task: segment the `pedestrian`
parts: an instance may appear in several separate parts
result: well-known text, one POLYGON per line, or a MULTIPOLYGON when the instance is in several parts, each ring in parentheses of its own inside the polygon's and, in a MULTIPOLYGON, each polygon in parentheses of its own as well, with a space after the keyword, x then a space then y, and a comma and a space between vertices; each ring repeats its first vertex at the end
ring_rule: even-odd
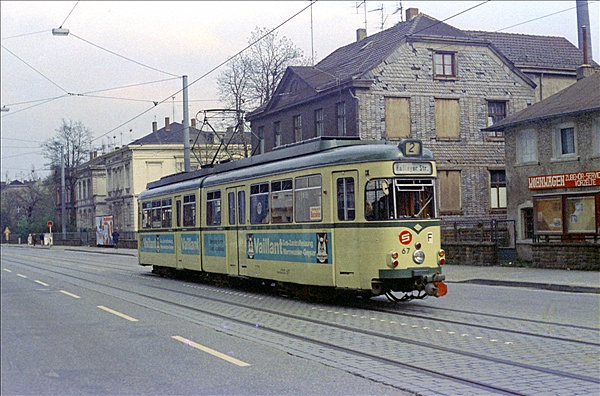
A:
POLYGON ((28 245, 32 245, 33 243, 33 238, 31 232, 28 236, 27 242, 28 240, 28 245))
POLYGON ((45 244, 44 238, 44 234, 40 234, 40 246, 44 246, 45 244))
POLYGON ((120 235, 117 229, 116 228, 112 234, 113 243, 113 247, 116 249, 118 248, 117 244, 118 246, 119 237, 120 235))
POLYGON ((36 235, 34 234, 32 234, 32 243, 35 248, 36 245, 36 235))

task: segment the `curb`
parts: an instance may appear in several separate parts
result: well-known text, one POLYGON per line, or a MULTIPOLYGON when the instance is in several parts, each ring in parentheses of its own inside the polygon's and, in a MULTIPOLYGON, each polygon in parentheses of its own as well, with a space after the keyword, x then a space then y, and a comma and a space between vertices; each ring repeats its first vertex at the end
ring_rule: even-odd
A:
POLYGON ((582 286, 558 284, 512 281, 496 280, 484 279, 470 279, 468 280, 451 282, 446 283, 463 283, 484 285, 518 287, 530 288, 562 292, 583 293, 600 294, 600 288, 596 287, 582 286))

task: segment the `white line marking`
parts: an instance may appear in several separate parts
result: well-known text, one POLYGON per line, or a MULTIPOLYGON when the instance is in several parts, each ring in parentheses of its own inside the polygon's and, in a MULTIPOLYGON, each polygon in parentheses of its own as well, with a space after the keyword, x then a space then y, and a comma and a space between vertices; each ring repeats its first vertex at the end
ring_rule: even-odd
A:
POLYGON ((60 292, 64 294, 77 299, 81 298, 80 296, 73 294, 63 290, 60 290, 60 292))
POLYGON ((134 322, 138 322, 138 319, 136 319, 126 315, 119 312, 103 306, 96 306, 99 308, 105 311, 113 314, 129 321, 134 322))
POLYGON ((250 366, 250 364, 244 362, 222 353, 217 351, 201 345, 180 336, 172 336, 172 338, 197 349, 210 354, 216 357, 220 358, 229 362, 237 365, 241 367, 250 366))
POLYGON ((35 282, 41 285, 48 287, 49 285, 41 281, 37 280, 35 280, 35 282))

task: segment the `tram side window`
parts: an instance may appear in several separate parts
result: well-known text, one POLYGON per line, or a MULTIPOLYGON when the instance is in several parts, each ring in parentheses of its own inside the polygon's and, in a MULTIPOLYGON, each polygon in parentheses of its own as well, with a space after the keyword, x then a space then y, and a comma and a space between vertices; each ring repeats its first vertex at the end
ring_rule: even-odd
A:
POLYGON ((151 206, 152 204, 151 220, 152 222, 151 227, 154 228, 161 228, 162 223, 161 216, 161 200, 153 200, 151 206))
POLYGON ((221 224, 221 191, 216 190, 207 192, 207 225, 217 226, 221 224))
POLYGON ((269 183, 262 183, 258 184, 250 185, 250 220, 251 224, 267 224, 269 221, 269 183))
POLYGON ((296 222, 317 222, 322 220, 322 186, 321 175, 309 175, 295 178, 295 202, 294 202, 296 222))
POLYGON ((172 200, 173 199, 169 198, 168 199, 164 199, 163 198, 161 207, 162 206, 161 210, 162 220, 161 222, 162 228, 168 228, 172 227, 172 200))
POLYGON ((196 196, 197 195, 193 194, 183 196, 183 227, 192 227, 196 226, 196 196))
POLYGON ((152 207, 151 202, 143 202, 142 205, 142 228, 151 228, 152 224, 151 220, 152 216, 152 207))
POLYGON ((246 222, 246 216, 245 195, 246 195, 245 191, 238 191, 238 217, 239 215, 238 223, 241 224, 245 224, 246 222))
POLYGON ((355 219, 355 195, 354 178, 350 177, 345 178, 341 178, 337 179, 337 195, 338 215, 338 219, 347 221, 355 219))
POLYGON ((228 211, 229 225, 235 225, 236 217, 236 207, 235 196, 235 192, 229 192, 228 195, 228 211))
POLYGON ((272 223, 291 223, 293 219, 293 199, 292 180, 290 179, 285 180, 275 181, 271 183, 271 217, 272 223))
POLYGON ((433 180, 429 179, 422 180, 416 179, 379 179, 369 181, 366 186, 365 193, 365 216, 366 220, 388 220, 412 218, 430 218, 434 216, 435 210, 433 180))

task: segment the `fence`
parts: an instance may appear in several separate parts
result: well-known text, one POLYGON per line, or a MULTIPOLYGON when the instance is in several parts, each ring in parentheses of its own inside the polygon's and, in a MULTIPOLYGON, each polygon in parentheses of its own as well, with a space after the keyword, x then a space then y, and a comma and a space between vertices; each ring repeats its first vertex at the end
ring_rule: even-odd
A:
MULTIPOLYGON (((52 244, 60 246, 96 246, 96 236, 94 231, 83 231, 81 232, 66 232, 63 236, 63 232, 56 233, 52 233, 52 244)), ((120 247, 137 249, 137 233, 134 231, 120 231, 119 246, 120 247)), ((28 237, 18 234, 10 234, 8 242, 5 238, 2 238, 2 243, 15 244, 28 244, 28 237)), ((39 235, 37 238, 39 244, 39 235)))

